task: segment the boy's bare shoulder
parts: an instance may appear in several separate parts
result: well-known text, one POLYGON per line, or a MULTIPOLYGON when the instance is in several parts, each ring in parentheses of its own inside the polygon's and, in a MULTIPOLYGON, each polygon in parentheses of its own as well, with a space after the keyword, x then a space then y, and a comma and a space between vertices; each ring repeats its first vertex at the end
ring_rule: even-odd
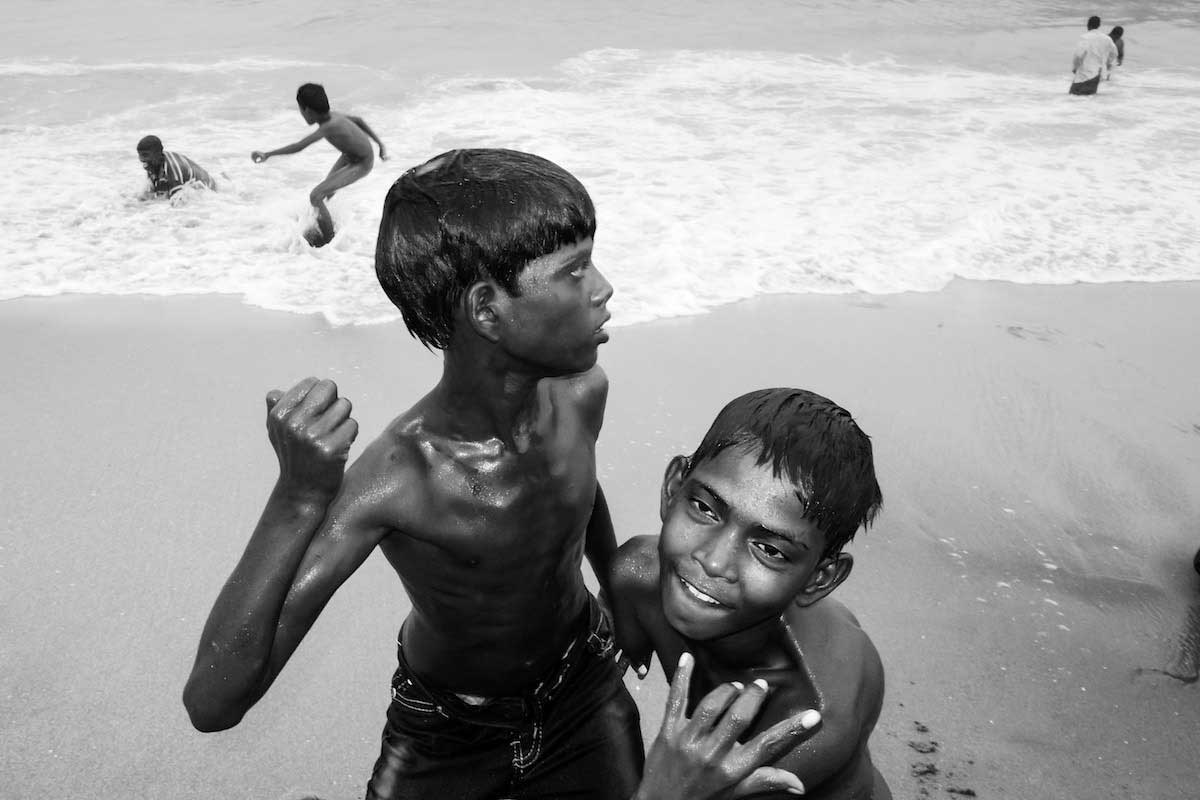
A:
POLYGON ((610 578, 614 591, 619 591, 637 599, 656 597, 659 573, 658 546, 658 537, 649 535, 631 537, 618 548, 610 568, 610 578))
POLYGON ((846 605, 831 597, 827 597, 812 606, 798 612, 806 615, 805 624, 833 642, 835 650, 851 651, 867 658, 874 657, 877 661, 878 655, 873 643, 856 616, 846 605))
POLYGON ((557 394, 569 396, 582 402, 594 401, 606 399, 609 383, 606 374, 598 363, 590 369, 584 372, 561 377, 545 379, 545 384, 557 394))
POLYGON ((560 401, 565 401, 578 408, 587 420, 594 433, 598 434, 602 424, 609 384, 607 375, 598 364, 587 371, 563 377, 544 379, 543 384, 553 397, 560 401))
POLYGON ((839 694, 857 696, 858 714, 865 712, 867 717, 878 713, 878 705, 882 700, 884 672, 882 662, 876 647, 851 610, 839 601, 827 597, 807 608, 794 608, 787 613, 797 623, 791 628, 805 632, 799 637, 806 654, 806 660, 817 675, 837 685, 839 694))
POLYGON ((421 435, 421 430, 403 416, 393 421, 368 445, 347 471, 342 491, 349 490, 362 495, 368 495, 382 505, 394 505, 396 501, 417 500, 423 495, 429 480, 430 468, 428 440, 421 435))

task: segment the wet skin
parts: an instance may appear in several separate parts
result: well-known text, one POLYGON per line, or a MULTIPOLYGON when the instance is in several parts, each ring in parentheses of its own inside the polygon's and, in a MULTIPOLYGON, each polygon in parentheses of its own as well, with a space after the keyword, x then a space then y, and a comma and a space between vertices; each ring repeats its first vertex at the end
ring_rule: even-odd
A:
POLYGON ((264 694, 334 592, 378 545, 404 585, 413 608, 403 626, 405 656, 414 670, 435 687, 478 695, 512 695, 535 684, 559 660, 587 597, 580 567, 585 550, 598 574, 605 576, 616 543, 595 472, 595 448, 607 393, 607 378, 595 364, 612 288, 592 263, 590 239, 530 262, 519 277, 516 296, 487 281, 468 289, 474 322, 458 317, 440 383, 411 409, 394 420, 342 477, 336 455, 344 459, 350 443, 334 435, 330 446, 305 456, 304 438, 289 433, 292 416, 301 415, 299 429, 340 431, 336 421, 321 421, 340 404, 349 409, 327 382, 306 381, 274 400, 268 424, 281 464, 281 478, 247 549, 211 612, 184 698, 194 725, 205 731, 229 728, 264 694))
MULTIPOLYGON (((306 122, 319 124, 317 132, 346 157, 351 162, 374 161, 374 152, 370 140, 362 128, 346 115, 331 111, 326 119, 310 118, 309 114, 304 114, 306 122)), ((302 113, 308 110, 303 108, 302 113)))
POLYGON ((871 763, 867 743, 883 702, 883 670, 876 650, 849 610, 826 596, 849 574, 850 557, 825 558, 825 535, 808 520, 792 483, 773 475, 770 464, 757 465, 755 455, 735 446, 700 464, 685 476, 686 459, 678 456, 668 468, 663 490, 661 536, 633 538, 620 548, 611 573, 619 645, 637 662, 653 649, 670 681, 682 652, 692 652, 696 665, 691 694, 693 702, 722 682, 765 679, 772 688, 761 713, 745 735, 756 733, 806 708, 820 709, 823 723, 815 733, 773 764, 798 775, 813 798, 891 798, 871 763))
POLYGON ((298 142, 269 152, 255 151, 250 155, 255 163, 263 163, 272 156, 299 152, 319 140, 325 139, 341 153, 325 179, 310 191, 310 201, 317 213, 316 229, 304 235, 310 244, 317 247, 323 246, 332 240, 335 232, 331 215, 325 203, 335 193, 369 174, 375 163, 371 140, 378 144, 381 158, 387 160, 386 148, 362 118, 332 111, 322 114, 300 104, 299 110, 306 123, 318 125, 318 129, 298 142))

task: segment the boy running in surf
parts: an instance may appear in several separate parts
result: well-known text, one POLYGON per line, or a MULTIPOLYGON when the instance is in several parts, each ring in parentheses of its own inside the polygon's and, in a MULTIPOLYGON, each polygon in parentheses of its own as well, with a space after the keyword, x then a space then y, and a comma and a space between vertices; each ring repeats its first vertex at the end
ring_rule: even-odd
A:
POLYGON ((298 88, 296 97, 300 112, 306 123, 319 125, 317 130, 295 143, 268 152, 254 151, 251 155, 254 163, 263 163, 272 156, 298 153, 321 139, 325 139, 342 153, 325 178, 310 193, 309 198, 317 216, 317 227, 304 235, 306 239, 313 247, 320 247, 330 242, 335 234, 332 218, 325 202, 337 191, 366 176, 373 169, 374 157, 371 140, 378 145, 380 159, 387 160, 386 148, 372 129, 361 117, 346 115, 331 110, 324 88, 317 84, 307 83, 298 88))

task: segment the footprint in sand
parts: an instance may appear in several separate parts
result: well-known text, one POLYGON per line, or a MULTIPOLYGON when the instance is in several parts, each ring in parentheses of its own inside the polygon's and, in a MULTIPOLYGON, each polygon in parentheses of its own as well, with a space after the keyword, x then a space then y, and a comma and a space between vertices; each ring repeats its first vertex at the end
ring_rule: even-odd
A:
POLYGON ((1163 674, 1187 683, 1196 682, 1200 677, 1200 602, 1196 602, 1188 610, 1186 621, 1176 640, 1172 645, 1165 666, 1161 668, 1139 668, 1134 671, 1136 675, 1153 674, 1163 674))
MULTIPOLYGON (((908 741, 908 746, 922 757, 910 763, 910 773, 918 783, 917 796, 924 798, 930 797, 939 789, 950 795, 957 797, 977 797, 975 790, 965 785, 964 779, 953 770, 944 769, 939 764, 940 743, 931 737, 929 727, 918 721, 913 721, 914 729, 917 735, 908 741)), ((966 765, 974 766, 973 760, 967 760, 966 765)))
POLYGON ((1168 675, 1188 683, 1195 682, 1200 676, 1200 603, 1194 603, 1188 610, 1187 619, 1178 639, 1177 645, 1164 671, 1168 675))
POLYGON ((1062 331, 1044 326, 1028 327, 1017 325, 1010 325, 1006 327, 1006 332, 1017 338, 1024 339, 1035 339, 1042 342, 1052 342, 1062 338, 1062 331))

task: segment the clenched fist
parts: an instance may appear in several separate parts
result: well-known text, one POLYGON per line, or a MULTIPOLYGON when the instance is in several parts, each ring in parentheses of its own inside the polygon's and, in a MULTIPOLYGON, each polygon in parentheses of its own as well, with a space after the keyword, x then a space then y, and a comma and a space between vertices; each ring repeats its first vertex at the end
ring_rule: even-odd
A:
POLYGON ((341 483, 350 448, 358 433, 357 422, 350 416, 352 407, 348 399, 338 396, 336 383, 310 377, 301 381, 286 391, 272 390, 266 395, 268 436, 279 460, 281 485, 297 496, 308 496, 327 502, 336 494, 341 483))

